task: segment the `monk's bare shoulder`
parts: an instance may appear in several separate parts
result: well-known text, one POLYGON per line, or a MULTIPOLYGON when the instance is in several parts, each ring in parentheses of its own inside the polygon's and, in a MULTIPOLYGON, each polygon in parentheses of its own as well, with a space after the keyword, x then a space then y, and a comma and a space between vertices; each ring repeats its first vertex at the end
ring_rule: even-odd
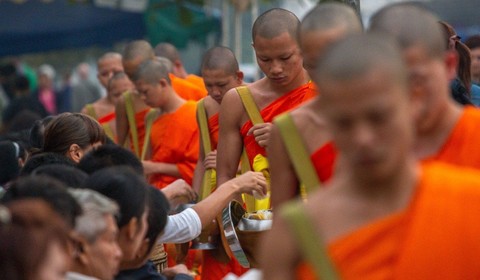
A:
POLYGON ((207 113, 207 117, 211 117, 219 112, 220 108, 220 104, 212 98, 210 96, 206 96, 204 99, 204 105, 207 113))

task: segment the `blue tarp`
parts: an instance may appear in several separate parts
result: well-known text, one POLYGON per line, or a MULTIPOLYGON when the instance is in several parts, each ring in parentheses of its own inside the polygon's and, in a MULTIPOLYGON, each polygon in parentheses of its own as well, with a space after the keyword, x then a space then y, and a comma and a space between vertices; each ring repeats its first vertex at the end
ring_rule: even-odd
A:
POLYGON ((88 47, 93 46, 112 47, 113 43, 120 41, 144 38, 146 34, 144 19, 142 13, 127 12, 108 8, 102 8, 87 4, 73 4, 65 0, 57 0, 47 3, 36 0, 29 0, 22 4, 15 4, 9 1, 0 1, 0 56, 13 55, 54 50, 88 47))

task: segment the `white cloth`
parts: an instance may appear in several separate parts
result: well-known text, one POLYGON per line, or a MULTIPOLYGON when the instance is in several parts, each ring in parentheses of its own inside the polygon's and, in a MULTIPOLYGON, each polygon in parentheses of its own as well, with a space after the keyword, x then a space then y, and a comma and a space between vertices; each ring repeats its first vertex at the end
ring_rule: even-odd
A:
POLYGON ((196 211, 191 208, 189 208, 178 214, 168 216, 168 220, 163 233, 158 240, 159 243, 183 243, 188 242, 200 235, 202 228, 201 220, 196 211))
POLYGON ((67 272, 66 279, 69 280, 98 280, 100 279, 96 278, 88 276, 75 272, 67 272))

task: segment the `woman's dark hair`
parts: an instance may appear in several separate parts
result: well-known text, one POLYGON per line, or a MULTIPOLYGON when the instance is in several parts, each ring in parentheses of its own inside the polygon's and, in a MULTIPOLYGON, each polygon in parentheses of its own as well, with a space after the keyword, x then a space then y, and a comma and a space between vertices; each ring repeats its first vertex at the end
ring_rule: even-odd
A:
POLYGON ((68 251, 68 230, 61 218, 49 207, 47 203, 39 199, 25 199, 9 203, 6 207, 0 206, 4 217, 0 223, 0 279, 12 279, 27 280, 36 279, 45 259, 49 253, 52 245, 56 243, 67 253, 68 251))
POLYGON ((148 248, 147 253, 150 253, 151 249, 156 243, 158 237, 165 227, 167 222, 167 218, 170 206, 168 201, 164 194, 159 190, 152 186, 148 186, 148 204, 149 208, 148 219, 148 229, 145 237, 149 239, 148 248))
POLYGON ((32 173, 36 169, 41 166, 55 164, 74 167, 75 166, 75 162, 66 156, 61 154, 50 152, 40 153, 34 155, 27 160, 24 165, 20 172, 20 176, 28 175, 32 173))
POLYGON ((30 147, 36 151, 43 149, 44 138, 45 128, 54 118, 53 116, 48 116, 40 120, 35 121, 31 128, 30 127, 29 138, 30 147))
POLYGON ((0 176, 0 185, 3 185, 14 179, 19 175, 20 171, 19 159, 20 159, 23 153, 23 147, 17 143, 12 141, 5 140, 7 141, 0 141, 0 171, 1 169, 0 176))
POLYGON ((130 222, 131 219, 135 217, 140 220, 146 208, 147 189, 148 185, 143 177, 139 175, 129 167, 123 166, 116 166, 102 169, 92 174, 85 183, 85 188, 91 189, 96 191, 115 201, 119 205, 120 211, 120 218, 117 223, 119 228, 121 228, 130 222))
POLYGON ((21 177, 14 181, 6 191, 0 200, 1 203, 8 203, 14 201, 30 198, 40 199, 48 203, 55 212, 59 214, 70 228, 74 228, 76 217, 81 214, 81 207, 75 199, 68 192, 66 186, 59 181, 50 177, 43 175, 30 175, 32 176, 21 177))
POLYGON ((82 149, 99 142, 103 144, 106 142, 106 136, 104 130, 96 120, 86 115, 79 113, 62 113, 56 117, 45 127, 43 151, 48 152, 53 152, 62 154, 66 154, 69 150, 72 144, 78 144, 82 149))
POLYGON ((103 168, 117 166, 121 165, 128 166, 135 170, 138 174, 143 176, 143 167, 141 161, 136 157, 134 153, 118 145, 114 144, 107 144, 99 147, 91 151, 84 156, 79 162, 78 167, 87 173, 91 174, 103 168))
POLYGON ((43 165, 33 170, 32 175, 45 175, 56 179, 60 181, 69 187, 76 188, 83 186, 85 182, 88 178, 88 176, 85 172, 74 166, 70 166, 59 164, 51 164, 47 165, 43 165))

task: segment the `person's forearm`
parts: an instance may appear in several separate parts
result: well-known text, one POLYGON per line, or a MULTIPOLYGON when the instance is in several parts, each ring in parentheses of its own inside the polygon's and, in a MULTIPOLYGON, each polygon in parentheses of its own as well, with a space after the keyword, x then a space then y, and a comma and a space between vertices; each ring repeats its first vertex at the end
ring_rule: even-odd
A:
POLYGON ((202 227, 209 225, 215 218, 227 205, 231 200, 235 199, 236 195, 237 187, 235 183, 227 182, 219 187, 216 191, 211 194, 206 198, 192 207, 197 213, 201 221, 202 227))
POLYGON ((181 175, 178 168, 176 164, 167 163, 161 162, 152 162, 152 169, 150 174, 162 174, 171 176, 179 178, 181 178, 181 175))

